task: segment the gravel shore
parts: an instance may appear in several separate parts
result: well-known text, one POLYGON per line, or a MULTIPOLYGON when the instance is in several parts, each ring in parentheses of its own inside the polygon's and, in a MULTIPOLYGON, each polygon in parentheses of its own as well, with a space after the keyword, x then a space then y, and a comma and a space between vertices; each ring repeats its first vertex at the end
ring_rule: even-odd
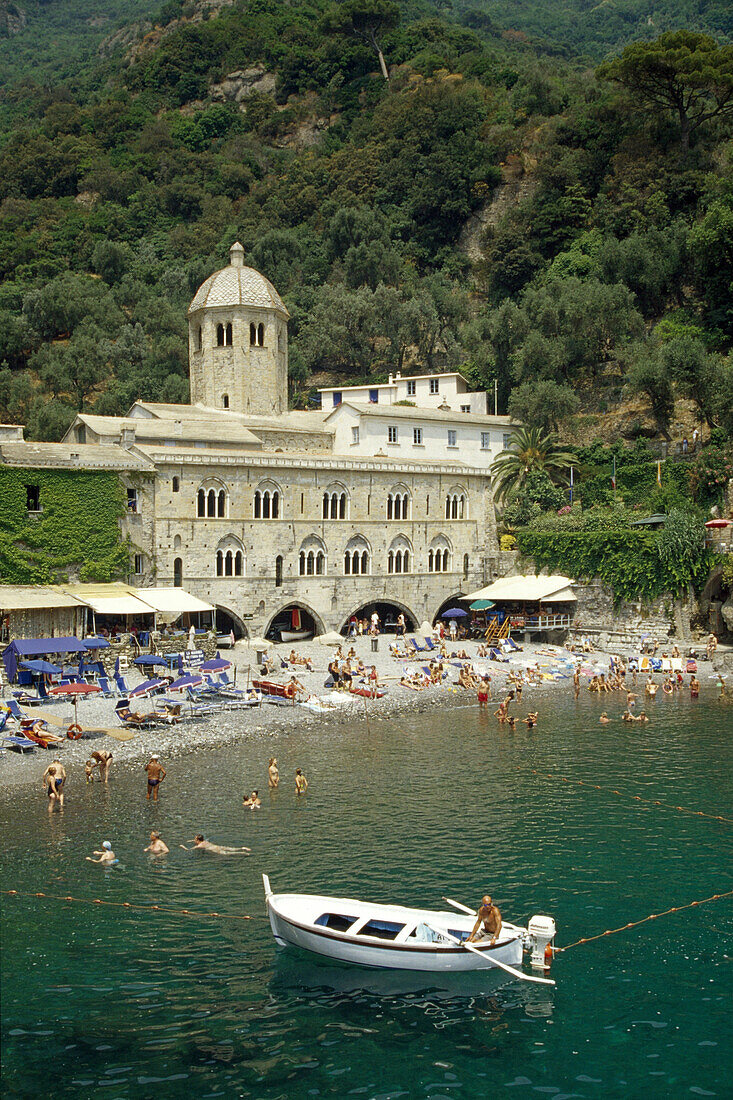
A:
MULTIPOLYGON (((476 693, 455 686, 459 668, 448 664, 451 674, 442 684, 415 691, 399 685, 404 670, 428 663, 431 653, 419 653, 419 661, 396 660, 388 653, 392 635, 382 635, 377 653, 372 651, 370 637, 344 640, 344 654, 352 645, 367 667, 375 664, 381 682, 387 689, 387 695, 375 700, 335 693, 345 703, 340 709, 317 714, 303 706, 277 706, 269 704, 243 709, 222 709, 209 718, 141 731, 130 741, 120 741, 103 734, 90 734, 78 741, 64 741, 57 752, 70 778, 83 773, 83 764, 93 749, 105 749, 114 753, 114 767, 138 765, 156 751, 164 761, 203 749, 215 749, 236 741, 259 741, 297 726, 315 728, 326 723, 342 723, 347 716, 362 721, 418 712, 437 707, 477 707, 476 693)), ((449 652, 465 649, 478 671, 490 673, 494 701, 505 690, 508 673, 539 663, 544 673, 564 662, 565 677, 571 676, 570 663, 581 660, 585 666, 607 669, 610 654, 598 652, 576 657, 567 651, 541 644, 527 644, 505 664, 477 658, 478 641, 448 643, 449 652)), ((334 648, 313 641, 273 646, 267 653, 278 661, 287 658, 293 647, 299 655, 313 659, 313 673, 302 667, 284 669, 268 678, 284 681, 293 673, 309 692, 322 697, 330 694, 324 685, 334 648)), ((32 753, 3 752, 0 762, 0 772, 4 794, 18 787, 37 782, 56 753, 39 747, 32 753)), ((117 700, 91 696, 78 702, 79 722, 84 727, 120 727, 113 711, 117 700)), ((235 648, 222 654, 235 665, 237 686, 244 687, 260 674, 255 665, 256 653, 241 641, 235 648)), ((519 718, 530 708, 527 697, 530 693, 533 707, 540 692, 571 689, 571 679, 563 678, 532 686, 515 712, 519 718)), ((72 723, 73 707, 65 701, 45 704, 40 709, 72 723)), ((145 678, 134 668, 125 677, 131 689, 145 678)), ((132 707, 143 712, 153 707, 144 698, 132 707)))

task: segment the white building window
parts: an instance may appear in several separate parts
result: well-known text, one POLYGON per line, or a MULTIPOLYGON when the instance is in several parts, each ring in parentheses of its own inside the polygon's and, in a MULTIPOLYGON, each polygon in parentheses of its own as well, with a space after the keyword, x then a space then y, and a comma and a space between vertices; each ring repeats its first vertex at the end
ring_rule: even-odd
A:
POLYGON ((354 426, 351 430, 351 441, 352 445, 358 445, 360 441, 360 430, 358 426, 354 426))
POLYGON ((326 490, 323 495, 322 502, 322 519, 348 519, 348 495, 345 489, 341 486, 336 485, 326 490))
POLYGON ((326 572, 326 558, 325 547, 322 541, 315 536, 311 536, 302 543, 299 554, 299 576, 323 576, 326 572))
POLYGON ((388 428, 388 444, 398 444, 398 430, 397 426, 390 425, 388 428))
POLYGON ((470 410, 470 405, 461 405, 459 410, 463 413, 470 413, 471 409, 470 410))
POLYGON ((416 382, 413 380, 408 380, 406 386, 406 390, 407 396, 415 396, 416 392, 416 382))
POLYGON ((450 572, 451 556, 450 544, 447 539, 443 536, 438 536, 431 544, 428 553, 428 572, 433 573, 450 572))
POLYGON ((490 432, 481 432, 481 450, 489 450, 491 443, 490 432))
POLYGON ((423 428, 413 428, 413 445, 423 445, 423 428))
POLYGON ((197 491, 197 517, 202 518, 226 518, 228 511, 228 494, 224 488, 216 488, 212 486, 208 488, 202 487, 197 491))
POLYGON ((431 378, 429 385, 429 391, 431 395, 437 395, 439 392, 439 378, 431 378))
POLYGON ((216 552, 216 577, 240 577, 244 575, 245 561, 242 543, 234 536, 228 536, 220 542, 216 552))
POLYGON ((255 492, 253 502, 253 519, 276 519, 280 518, 281 496, 279 488, 271 483, 263 483, 255 492))
POLYGON ((502 442, 503 448, 505 451, 509 449, 511 444, 511 433, 503 433, 502 442))
POLYGON ((449 448, 453 448, 457 447, 457 432, 454 430, 448 430, 447 435, 447 445, 449 448))
POLYGON ((390 574, 398 574, 410 572, 411 560, 411 546, 408 540, 403 536, 398 536, 392 543, 389 548, 387 558, 387 572, 390 574))

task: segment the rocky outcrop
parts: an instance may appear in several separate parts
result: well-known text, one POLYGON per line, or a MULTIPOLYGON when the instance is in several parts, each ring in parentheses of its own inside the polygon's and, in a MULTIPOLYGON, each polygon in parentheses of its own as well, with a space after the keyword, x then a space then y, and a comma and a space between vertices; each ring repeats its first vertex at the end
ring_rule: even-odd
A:
POLYGON ((239 104, 248 99, 254 94, 273 94, 275 90, 277 81, 276 75, 267 71, 263 65, 257 65, 250 68, 229 73, 221 82, 211 85, 209 95, 214 102, 235 102, 239 104))
POLYGON ((479 263, 484 257, 484 240, 487 229, 497 226, 509 212, 531 196, 536 186, 536 181, 528 172, 530 166, 525 155, 510 155, 502 166, 502 181, 496 188, 491 199, 477 210, 465 223, 459 239, 459 246, 472 262, 479 263))
POLYGON ((577 599, 575 622, 572 633, 590 635, 600 648, 616 645, 638 648, 645 637, 656 638, 661 647, 671 644, 689 643, 693 639, 691 620, 697 612, 697 605, 692 591, 681 597, 663 596, 651 601, 615 601, 612 589, 598 581, 575 585, 574 589, 577 599))
POLYGON ((0 38, 12 38, 25 28, 27 21, 26 12, 14 3, 0 1, 0 38))

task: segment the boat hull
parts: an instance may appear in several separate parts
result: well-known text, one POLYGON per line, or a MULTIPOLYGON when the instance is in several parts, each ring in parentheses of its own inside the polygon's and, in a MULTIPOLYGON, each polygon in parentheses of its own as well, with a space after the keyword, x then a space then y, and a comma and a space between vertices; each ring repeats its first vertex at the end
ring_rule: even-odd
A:
POLYGON ((353 938, 331 933, 327 929, 317 930, 283 917, 268 900, 268 914, 273 935, 281 946, 295 946, 311 953, 344 963, 373 968, 445 973, 473 971, 493 967, 493 959, 515 967, 521 964, 523 951, 522 938, 513 934, 493 947, 477 945, 482 957, 459 947, 446 947, 436 948, 431 945, 388 945, 370 942, 356 943, 353 938))

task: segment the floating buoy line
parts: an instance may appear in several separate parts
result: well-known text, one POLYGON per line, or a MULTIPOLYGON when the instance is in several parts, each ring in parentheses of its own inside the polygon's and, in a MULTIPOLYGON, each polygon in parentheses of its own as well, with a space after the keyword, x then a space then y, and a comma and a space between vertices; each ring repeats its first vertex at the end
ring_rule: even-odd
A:
POLYGON ((139 911, 154 911, 168 914, 181 915, 202 919, 216 918, 225 920, 246 921, 252 920, 252 916, 223 913, 215 911, 205 912, 191 910, 184 908, 177 909, 154 904, 147 905, 138 903, 109 901, 97 898, 79 898, 68 895, 53 895, 42 892, 26 892, 15 890, 5 890, 1 892, 7 896, 34 898, 84 904, 101 905, 139 911))
POLYGON ((733 889, 723 893, 715 894, 703 899, 693 901, 684 905, 672 907, 659 913, 651 914, 634 922, 630 922, 617 928, 608 930, 593 936, 582 938, 561 948, 553 948, 554 953, 561 953, 569 950, 573 947, 600 939, 632 928, 667 915, 695 907, 724 898, 733 896, 733 889))

